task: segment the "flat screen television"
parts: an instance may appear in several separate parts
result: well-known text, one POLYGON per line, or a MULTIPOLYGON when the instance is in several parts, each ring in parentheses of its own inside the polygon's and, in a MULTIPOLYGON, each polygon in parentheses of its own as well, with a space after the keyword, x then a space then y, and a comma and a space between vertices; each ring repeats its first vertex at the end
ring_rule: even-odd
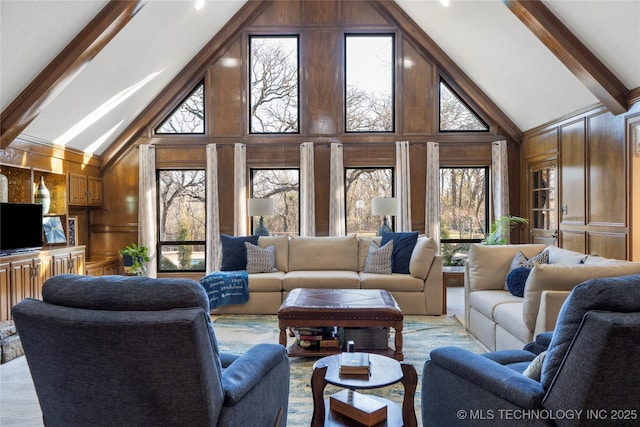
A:
POLYGON ((19 203, 0 203, 0 254, 7 254, 24 251, 34 250, 42 248, 43 242, 43 216, 41 204, 19 203))

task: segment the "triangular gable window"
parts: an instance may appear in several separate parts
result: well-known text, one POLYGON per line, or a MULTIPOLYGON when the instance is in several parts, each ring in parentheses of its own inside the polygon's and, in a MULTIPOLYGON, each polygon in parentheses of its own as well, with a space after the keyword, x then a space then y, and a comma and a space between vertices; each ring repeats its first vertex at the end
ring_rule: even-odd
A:
POLYGON ((440 84, 440 131, 489 131, 489 126, 441 79, 440 84))
POLYGON ((204 119, 205 115, 204 102, 204 84, 200 83, 185 99, 155 130, 155 134, 204 134, 204 119))

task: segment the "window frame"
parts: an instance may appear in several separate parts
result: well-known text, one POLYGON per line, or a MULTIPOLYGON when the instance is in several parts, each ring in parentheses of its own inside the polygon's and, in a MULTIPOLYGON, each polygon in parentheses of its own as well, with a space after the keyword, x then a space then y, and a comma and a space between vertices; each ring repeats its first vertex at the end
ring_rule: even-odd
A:
POLYGON ((206 261, 207 257, 206 242, 206 229, 204 240, 187 240, 183 241, 177 240, 162 240, 161 220, 160 185, 161 185, 160 174, 167 171, 201 171, 205 174, 204 187, 205 197, 204 206, 205 210, 204 215, 204 222, 206 227, 208 205, 206 201, 206 187, 207 183, 206 174, 206 169, 202 168, 156 168, 156 199, 157 245, 157 271, 160 273, 195 273, 206 272, 206 261), (162 269, 162 246, 202 246, 204 249, 204 261, 202 269, 180 269, 179 266, 175 269, 162 269))
POLYGON ((300 34, 293 34, 283 33, 271 34, 258 33, 254 34, 248 34, 247 39, 247 81, 248 95, 247 109, 248 118, 247 116, 248 135, 297 135, 301 134, 301 125, 302 127, 301 114, 300 73, 301 59, 300 34), (289 132, 257 132, 252 130, 253 116, 251 112, 252 108, 252 93, 251 89, 252 79, 252 40, 259 38, 269 39, 284 38, 292 38, 296 39, 296 90, 297 106, 296 110, 297 116, 297 130, 289 132))
POLYGON ((438 97, 437 101, 438 121, 438 133, 489 133, 491 128, 489 124, 484 120, 476 110, 470 106, 468 102, 461 97, 460 95, 444 78, 440 77, 438 83, 438 97), (442 85, 445 85, 448 89, 459 102, 463 104, 472 115, 487 128, 482 130, 448 129, 442 129, 442 85))
POLYGON ((348 31, 343 34, 343 108, 344 132, 347 134, 364 134, 368 133, 375 134, 390 134, 396 132, 396 97, 397 73, 396 69, 397 65, 397 55, 398 49, 396 45, 398 38, 396 32, 383 31, 378 33, 376 32, 358 32, 348 31), (350 37, 384 37, 387 36, 391 38, 391 61, 392 59, 390 80, 391 88, 391 129, 382 131, 368 130, 363 131, 353 130, 348 130, 348 111, 347 104, 348 100, 347 69, 347 39, 350 37))
MULTIPOLYGON (((293 170, 298 172, 298 193, 297 216, 297 230, 295 234, 277 231, 274 233, 282 233, 282 235, 292 235, 299 236, 300 234, 301 217, 300 182, 300 167, 275 167, 262 166, 258 167, 249 167, 249 198, 255 198, 254 180, 255 171, 284 170, 293 170)), ((255 226, 254 222, 254 217, 248 217, 249 223, 249 232, 253 235, 255 226)), ((269 229, 269 234, 273 236, 273 230, 269 229)), ((276 211, 274 205, 274 216, 276 211)))
POLYGON ((206 85, 204 80, 201 80, 188 94, 187 96, 183 97, 176 107, 172 109, 170 113, 166 115, 162 121, 154 127, 153 132, 154 136, 169 136, 173 137, 177 136, 194 135, 206 135, 208 130, 207 112, 206 91, 206 85), (174 133, 170 132, 159 132, 158 129, 164 125, 169 120, 173 117, 173 116, 182 106, 200 87, 202 87, 203 95, 203 104, 202 108, 203 116, 202 123, 203 121, 203 128, 202 132, 179 132, 174 133))
MULTIPOLYGON (((370 166, 346 167, 343 168, 343 173, 344 175, 343 179, 345 183, 344 190, 344 198, 345 202, 344 206, 345 212, 344 211, 345 221, 345 231, 346 235, 353 235, 358 234, 358 231, 350 233, 348 226, 348 217, 349 213, 347 205, 348 197, 348 190, 346 185, 347 175, 348 170, 391 170, 390 184, 391 190, 391 195, 386 197, 395 197, 395 167, 389 166, 370 166)), ((395 230, 396 219, 396 215, 392 215, 390 219, 390 225, 393 230, 395 230)))

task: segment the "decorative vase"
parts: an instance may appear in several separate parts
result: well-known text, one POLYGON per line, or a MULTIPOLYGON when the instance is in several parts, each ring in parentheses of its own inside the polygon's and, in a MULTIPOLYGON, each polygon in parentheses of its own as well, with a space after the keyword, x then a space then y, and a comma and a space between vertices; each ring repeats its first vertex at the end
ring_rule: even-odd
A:
POLYGON ((43 215, 49 213, 50 203, 50 193, 44 182, 44 179, 41 175, 40 182, 35 192, 34 198, 34 202, 42 205, 43 215))
POLYGON ((1 174, 0 175, 0 202, 4 203, 8 202, 8 179, 5 175, 1 174))

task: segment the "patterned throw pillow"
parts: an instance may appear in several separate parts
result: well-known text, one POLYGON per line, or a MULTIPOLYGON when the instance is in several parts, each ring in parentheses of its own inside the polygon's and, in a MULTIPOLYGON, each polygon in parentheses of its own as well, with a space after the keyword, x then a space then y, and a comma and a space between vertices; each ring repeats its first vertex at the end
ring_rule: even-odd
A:
POLYGON ((511 262, 510 269, 505 281, 504 289, 510 291, 515 296, 523 297, 525 283, 531 270, 534 266, 536 261, 543 264, 549 264, 549 251, 545 249, 530 259, 527 258, 522 251, 518 251, 511 262))
POLYGON ((546 356, 547 351, 543 351, 535 357, 527 368, 523 371, 523 375, 524 375, 536 381, 540 381, 541 377, 541 372, 543 363, 546 356))
POLYGON ((261 247, 248 242, 245 242, 247 253, 247 263, 246 270, 248 274, 259 273, 265 273, 277 271, 278 270, 274 267, 275 261, 275 246, 271 245, 264 248, 261 247))
POLYGON ((391 240, 381 247, 378 246, 376 242, 371 242, 365 262, 364 273, 386 274, 392 274, 391 262, 393 250, 393 240, 391 240))

